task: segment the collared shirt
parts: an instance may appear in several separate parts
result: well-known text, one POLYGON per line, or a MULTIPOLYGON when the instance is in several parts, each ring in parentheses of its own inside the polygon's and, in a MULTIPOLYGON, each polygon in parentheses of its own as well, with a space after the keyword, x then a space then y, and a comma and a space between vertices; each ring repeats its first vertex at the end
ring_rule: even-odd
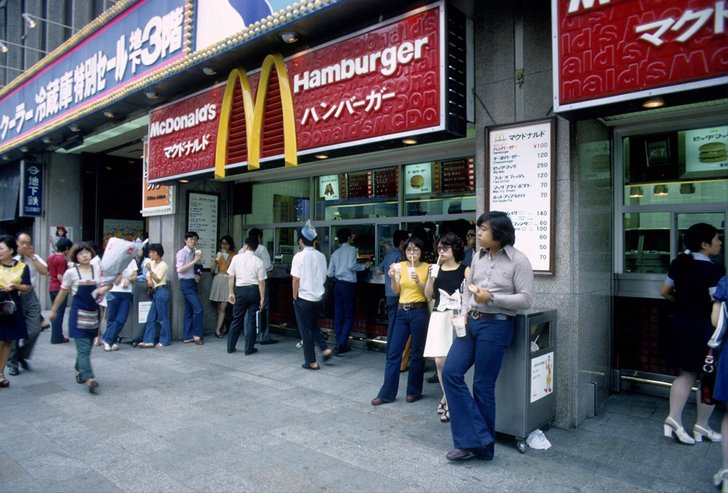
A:
POLYGON ((334 277, 338 280, 349 282, 357 282, 356 272, 365 270, 365 265, 357 263, 357 249, 348 243, 344 243, 331 256, 327 276, 334 277))
POLYGON ((154 276, 158 278, 158 282, 153 280, 148 272, 149 279, 152 279, 152 287, 155 288, 166 285, 167 281, 168 271, 168 265, 163 260, 159 260, 155 265, 155 262, 150 260, 150 266, 149 271, 154 274, 154 276))
POLYGON ((385 255, 381 263, 378 267, 378 269, 384 272, 385 286, 385 296, 394 297, 400 296, 393 292, 391 286, 391 279, 388 274, 389 269, 392 264, 397 263, 401 261, 403 256, 401 250, 394 248, 385 255))
MULTIPOLYGON (((714 264, 713 260, 709 257, 705 255, 698 252, 689 252, 695 260, 707 262, 714 264)), ((664 281, 664 283, 671 287, 675 288, 675 281, 670 277, 669 272, 664 281)), ((709 289, 709 293, 711 296, 715 293, 716 286, 710 286, 709 289)))
POLYGON ((235 285, 239 287, 248 286, 257 286, 259 281, 267 279, 267 276, 263 262, 252 252, 248 250, 241 254, 234 256, 228 270, 228 274, 235 277, 235 285))
MULTIPOLYGON (((255 255, 262 260, 265 268, 266 272, 270 272, 274 269, 271 260, 271 258, 267 249, 263 244, 259 244, 255 251, 255 255)), ((243 254, 244 247, 239 250, 238 254, 243 254)))
POLYGON ((195 251, 185 246, 177 252, 176 257, 176 269, 179 279, 194 279, 194 268, 191 268, 183 272, 180 272, 180 268, 185 265, 193 261, 195 256, 195 251))
POLYGON ((326 261, 324 254, 312 247, 308 246, 301 251, 295 254, 292 260, 291 269, 291 275, 300 279, 298 297, 308 301, 316 302, 320 301, 323 297, 325 290, 324 286, 326 279, 327 272, 326 261))
POLYGON ((493 303, 477 303, 469 290, 465 289, 463 303, 464 310, 475 310, 487 313, 499 313, 514 316, 518 310, 526 309, 531 306, 534 280, 533 270, 527 257, 521 252, 510 245, 506 245, 492 259, 488 250, 483 249, 479 252, 474 253, 471 265, 471 275, 468 283, 488 290, 494 296, 493 303))
MULTIPOLYGON (((40 276, 35 266, 34 261, 27 257, 18 254, 13 257, 16 260, 20 260, 28 266, 30 272, 31 284, 34 290, 38 291, 37 290, 39 286, 40 276)), ((47 267, 47 263, 38 255, 34 255, 34 259, 43 265, 47 267)))

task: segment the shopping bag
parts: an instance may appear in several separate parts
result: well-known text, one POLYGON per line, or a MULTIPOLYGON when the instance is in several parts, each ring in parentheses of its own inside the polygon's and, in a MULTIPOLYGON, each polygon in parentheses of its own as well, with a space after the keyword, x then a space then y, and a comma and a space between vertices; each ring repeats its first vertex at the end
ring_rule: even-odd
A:
POLYGON ((111 284, 116 276, 122 272, 128 266, 130 262, 143 248, 148 240, 141 242, 136 242, 124 240, 120 238, 112 237, 108 241, 100 263, 101 274, 100 281, 100 285, 111 284))

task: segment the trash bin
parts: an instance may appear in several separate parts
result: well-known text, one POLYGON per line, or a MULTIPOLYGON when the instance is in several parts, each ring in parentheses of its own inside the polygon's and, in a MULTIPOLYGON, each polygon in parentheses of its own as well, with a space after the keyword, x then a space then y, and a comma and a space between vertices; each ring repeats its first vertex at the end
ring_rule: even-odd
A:
POLYGON ((132 297, 132 302, 127 320, 119 335, 119 342, 129 343, 135 346, 142 341, 146 324, 146 317, 150 309, 152 301, 152 297, 147 292, 147 286, 145 282, 133 282, 132 297))
POLYGON ((514 333, 511 345, 505 354, 503 363, 496 386, 496 432, 515 436, 518 450, 523 454, 526 449, 525 440, 531 432, 553 421, 555 416, 554 377, 556 321, 557 314, 556 310, 526 312, 516 316, 514 322, 514 333))

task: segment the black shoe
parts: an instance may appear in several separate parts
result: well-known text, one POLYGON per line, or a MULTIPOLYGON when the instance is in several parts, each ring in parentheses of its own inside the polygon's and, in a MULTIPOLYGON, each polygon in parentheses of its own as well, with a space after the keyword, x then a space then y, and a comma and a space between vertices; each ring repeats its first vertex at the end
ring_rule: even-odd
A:
POLYGON ((279 340, 271 339, 270 340, 264 341, 259 342, 259 344, 264 345, 270 345, 279 343, 279 340))
POLYGON ((18 361, 19 364, 22 369, 28 371, 30 370, 30 366, 27 361, 23 358, 19 358, 18 361))
POLYGON ((252 348, 251 350, 245 351, 245 356, 250 355, 259 351, 258 350, 257 348, 252 348))
POLYGON ((435 384, 439 383, 439 378, 437 372, 434 373, 434 374, 426 379, 426 382, 430 384, 435 384))
POLYGON ((333 350, 335 356, 340 356, 351 351, 351 348, 347 345, 343 345, 345 346, 338 346, 333 350))
POLYGON ((224 335, 222 334, 214 333, 214 337, 217 338, 224 338, 224 335))
POLYGON ((479 449, 454 449, 447 453, 446 456, 447 459, 454 462, 462 462, 472 460, 485 460, 478 452, 479 449))
POLYGON ((228 349, 227 352, 229 354, 235 353, 238 350, 234 348, 232 349, 228 349))
POLYGON ((10 367, 8 370, 8 374, 12 376, 16 376, 19 375, 20 371, 18 367, 10 367))

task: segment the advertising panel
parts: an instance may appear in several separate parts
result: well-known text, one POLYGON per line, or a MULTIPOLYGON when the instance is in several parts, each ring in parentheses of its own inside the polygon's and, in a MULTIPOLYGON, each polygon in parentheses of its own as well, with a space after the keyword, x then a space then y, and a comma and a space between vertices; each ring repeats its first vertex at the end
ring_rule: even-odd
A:
POLYGON ((554 111, 564 111, 599 105, 626 99, 632 99, 703 87, 725 85, 728 81, 728 2, 720 0, 646 0, 638 1, 552 0, 554 89, 554 111))
POLYGON ((20 212, 19 210, 19 216, 31 216, 38 217, 42 215, 43 207, 42 197, 43 183, 43 168, 41 164, 25 161, 21 162, 20 212))

